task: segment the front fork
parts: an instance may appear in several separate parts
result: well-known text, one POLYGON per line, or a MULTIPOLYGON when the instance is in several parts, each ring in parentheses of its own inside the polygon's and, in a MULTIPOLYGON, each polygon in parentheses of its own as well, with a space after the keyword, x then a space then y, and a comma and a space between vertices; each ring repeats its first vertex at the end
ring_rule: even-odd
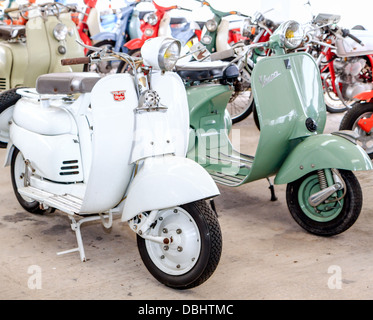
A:
POLYGON ((140 236, 145 239, 153 241, 160 244, 168 245, 173 242, 172 235, 170 238, 166 237, 158 236, 154 236, 149 234, 151 229, 156 225, 157 221, 157 216, 160 210, 152 210, 152 211, 139 214, 127 222, 129 223, 130 228, 140 236))
POLYGON ((322 169, 317 171, 318 178, 320 187, 321 190, 311 195, 308 200, 309 204, 317 210, 316 207, 323 203, 328 203, 337 202, 341 200, 345 196, 346 192, 346 185, 342 177, 337 169, 322 169), (342 195, 338 198, 337 191, 342 190, 344 191, 342 195))

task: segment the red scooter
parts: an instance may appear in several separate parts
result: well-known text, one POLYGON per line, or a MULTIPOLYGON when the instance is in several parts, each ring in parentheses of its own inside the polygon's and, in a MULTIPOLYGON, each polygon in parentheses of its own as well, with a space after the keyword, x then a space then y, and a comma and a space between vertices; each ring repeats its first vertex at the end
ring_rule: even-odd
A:
POLYGON ((343 29, 337 26, 340 16, 328 14, 320 14, 312 21, 317 30, 312 48, 312 52, 319 66, 324 88, 324 96, 327 110, 332 113, 345 111, 353 104, 355 95, 373 89, 373 79, 372 75, 373 57, 373 45, 372 34, 365 30, 351 30, 343 29), (321 44, 317 44, 318 39, 321 44))
MULTIPOLYGON (((124 44, 124 47, 128 49, 127 53, 132 56, 140 56, 140 50, 146 40, 160 36, 172 36, 182 42, 186 43, 195 36, 197 37, 195 31, 190 28, 183 30, 178 35, 174 35, 171 29, 172 20, 168 12, 174 9, 181 9, 187 11, 192 11, 192 10, 175 5, 168 7, 164 7, 157 5, 153 0, 153 4, 156 10, 152 12, 146 14, 141 22, 140 28, 142 33, 142 38, 132 39, 124 44)), ((122 61, 119 66, 117 73, 121 73, 127 71, 127 64, 122 61)))
POLYGON ((360 93, 353 98, 358 101, 353 104, 351 108, 347 111, 342 119, 339 130, 353 130, 357 142, 367 153, 372 160, 373 158, 373 94, 373 90, 364 92, 360 93))

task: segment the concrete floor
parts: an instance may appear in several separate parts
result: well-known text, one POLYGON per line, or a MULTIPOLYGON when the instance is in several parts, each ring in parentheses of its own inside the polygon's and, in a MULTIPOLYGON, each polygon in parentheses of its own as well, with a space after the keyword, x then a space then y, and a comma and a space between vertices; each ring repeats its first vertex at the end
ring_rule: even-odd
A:
MULTIPOLYGON (((52 215, 37 216, 25 212, 16 201, 10 181, 9 168, 0 168, 0 299, 156 299, 177 300, 204 299, 208 300, 275 299, 373 299, 373 208, 372 201, 373 175, 370 171, 356 173, 363 190, 364 200, 362 212, 356 223, 344 233, 330 238, 322 238, 307 233, 296 224, 288 211, 285 199, 285 186, 276 186, 278 201, 271 203, 267 180, 259 181, 236 188, 220 187, 221 195, 216 200, 223 237, 223 250, 220 264, 211 278, 201 286, 187 291, 177 291, 166 287, 156 281, 145 268, 137 250, 135 236, 126 223, 116 221, 110 230, 105 230, 99 222, 83 225, 82 232, 88 262, 81 263, 77 252, 57 257, 56 252, 76 247, 76 241, 67 217, 59 211, 52 215), (36 274, 42 275, 39 282, 33 281, 36 274), (40 282, 41 289, 34 286, 40 282)), ((234 127, 240 129, 242 152, 254 154, 258 133, 251 117, 234 127)), ((342 115, 328 114, 327 133, 338 128, 342 115)), ((1 149, 0 159, 4 159, 5 151, 1 149)))

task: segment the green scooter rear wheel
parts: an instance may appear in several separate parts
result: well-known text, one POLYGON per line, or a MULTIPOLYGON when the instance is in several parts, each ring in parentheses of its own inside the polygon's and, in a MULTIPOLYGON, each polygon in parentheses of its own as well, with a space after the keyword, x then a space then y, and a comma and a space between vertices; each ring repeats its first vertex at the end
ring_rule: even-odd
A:
MULTIPOLYGON (((287 185, 286 196, 288 207, 291 214, 295 221, 303 228, 310 233, 321 236, 331 236, 339 234, 350 228, 355 222, 360 214, 362 206, 362 193, 360 185, 354 174, 350 171, 340 170, 339 173, 344 181, 346 190, 343 189, 338 191, 336 196, 342 198, 338 201, 326 203, 322 203, 315 208, 309 204, 308 199, 311 195, 321 190, 317 172, 312 172, 305 176, 287 185)), ((326 200, 332 200, 333 195, 326 200)))

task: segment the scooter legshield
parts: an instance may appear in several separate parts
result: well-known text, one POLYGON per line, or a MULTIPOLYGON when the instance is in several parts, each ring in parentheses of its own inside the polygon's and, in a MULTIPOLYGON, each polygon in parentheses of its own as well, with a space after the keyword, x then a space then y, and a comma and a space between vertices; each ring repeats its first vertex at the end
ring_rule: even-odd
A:
POLYGON ((122 215, 122 221, 127 221, 142 212, 173 207, 203 199, 211 198, 220 194, 219 190, 209 174, 199 165, 195 162, 186 158, 169 155, 157 157, 146 158, 142 167, 133 180, 129 188, 122 215))
POLYGON ((341 169, 354 171, 363 170, 372 170, 373 168, 371 160, 364 150, 359 146, 346 139, 334 134, 322 134, 309 137, 295 147, 291 152, 282 165, 274 181, 275 184, 285 184, 296 180, 310 172, 322 169, 331 168, 341 169))

